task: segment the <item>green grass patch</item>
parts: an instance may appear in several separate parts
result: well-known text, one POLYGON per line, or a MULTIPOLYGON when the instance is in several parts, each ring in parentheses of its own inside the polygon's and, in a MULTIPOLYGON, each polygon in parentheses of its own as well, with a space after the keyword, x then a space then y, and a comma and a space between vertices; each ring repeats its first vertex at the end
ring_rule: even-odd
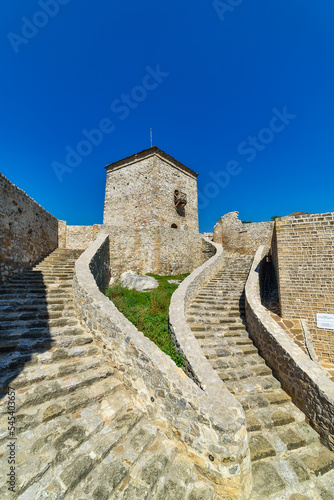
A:
POLYGON ((173 283, 169 283, 168 280, 173 279, 183 281, 189 274, 173 276, 163 276, 151 274, 146 274, 155 278, 159 283, 159 287, 151 291, 145 292, 139 292, 135 290, 130 290, 118 284, 116 284, 106 290, 106 295, 124 315, 131 322, 146 336, 152 341, 166 354, 170 356, 177 366, 182 366, 183 362, 182 355, 176 349, 170 337, 168 325, 168 319, 169 307, 172 294, 177 289, 178 285, 173 283))

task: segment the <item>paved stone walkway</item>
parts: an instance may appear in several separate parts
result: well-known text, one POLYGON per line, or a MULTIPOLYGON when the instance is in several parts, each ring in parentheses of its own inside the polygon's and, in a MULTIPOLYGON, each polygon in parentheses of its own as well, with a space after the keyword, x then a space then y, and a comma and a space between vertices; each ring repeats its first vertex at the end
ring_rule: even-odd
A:
POLYGON ((1 369, 0 446, 1 473, 0 480, 0 498, 18 498, 22 500, 50 499, 139 500, 213 500, 212 487, 200 477, 194 462, 187 457, 181 445, 161 422, 152 422, 147 417, 108 360, 101 345, 80 324, 76 316, 72 292, 72 279, 75 260, 82 252, 58 249, 32 270, 27 270, 0 289, 0 365, 1 369), (9 444, 7 404, 7 386, 13 387, 16 393, 15 424, 16 450, 16 494, 8 492, 7 476, 9 444))
POLYGON ((197 295, 187 310, 187 321, 210 363, 230 390, 241 403, 246 414, 251 454, 254 490, 252 498, 256 500, 274 499, 279 500, 327 500, 334 499, 334 454, 321 444, 317 433, 306 423, 304 414, 292 403, 290 398, 282 389, 280 384, 254 346, 247 333, 245 317, 244 290, 246 280, 251 266, 252 258, 248 256, 225 254, 223 268, 197 295))

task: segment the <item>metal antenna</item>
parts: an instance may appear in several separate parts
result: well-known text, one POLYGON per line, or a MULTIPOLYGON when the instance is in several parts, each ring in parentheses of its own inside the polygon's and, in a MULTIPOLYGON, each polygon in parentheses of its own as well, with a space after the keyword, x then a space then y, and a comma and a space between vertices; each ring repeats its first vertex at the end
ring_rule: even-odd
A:
POLYGON ((150 137, 151 149, 153 145, 153 143, 152 128, 150 128, 150 137))

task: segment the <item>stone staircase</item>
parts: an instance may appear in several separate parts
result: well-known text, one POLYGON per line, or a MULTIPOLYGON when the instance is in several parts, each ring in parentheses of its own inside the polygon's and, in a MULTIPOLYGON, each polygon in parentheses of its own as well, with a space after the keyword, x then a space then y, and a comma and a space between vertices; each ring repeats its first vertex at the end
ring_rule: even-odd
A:
POLYGON ((218 274, 201 289, 187 310, 187 320, 207 359, 230 390, 240 402, 245 410, 251 455, 253 478, 253 500, 279 499, 296 500, 318 499, 327 500, 334 499, 334 454, 321 444, 318 434, 307 424, 305 416, 292 402, 290 397, 283 391, 279 382, 258 352, 247 332, 245 316, 245 303, 244 288, 252 261, 252 257, 243 255, 224 253, 224 266, 218 274))
POLYGON ((213 488, 200 477, 193 460, 189 459, 184 448, 162 422, 153 422, 145 413, 110 362, 103 347, 79 322, 76 316, 72 292, 72 280, 75 261, 82 251, 58 249, 32 269, 26 270, 0 289, 0 364, 1 368, 0 389, 1 395, 0 418, 0 455, 1 459, 0 498, 39 499, 65 499, 170 500, 213 500, 213 488), (15 494, 8 491, 8 444, 15 439, 16 451, 16 483, 15 494), (8 386, 15 390, 15 430, 10 437, 8 429, 8 386))

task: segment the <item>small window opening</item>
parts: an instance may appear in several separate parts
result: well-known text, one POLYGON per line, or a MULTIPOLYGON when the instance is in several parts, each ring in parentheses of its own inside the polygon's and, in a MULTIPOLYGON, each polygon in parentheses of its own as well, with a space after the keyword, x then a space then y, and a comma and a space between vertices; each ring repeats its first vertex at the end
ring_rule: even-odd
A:
POLYGON ((171 226, 171 228, 173 228, 177 229, 179 227, 177 225, 173 223, 171 226))
POLYGON ((187 203, 187 195, 179 190, 175 190, 174 193, 174 201, 175 207, 177 212, 179 216, 185 217, 185 207, 187 203))

